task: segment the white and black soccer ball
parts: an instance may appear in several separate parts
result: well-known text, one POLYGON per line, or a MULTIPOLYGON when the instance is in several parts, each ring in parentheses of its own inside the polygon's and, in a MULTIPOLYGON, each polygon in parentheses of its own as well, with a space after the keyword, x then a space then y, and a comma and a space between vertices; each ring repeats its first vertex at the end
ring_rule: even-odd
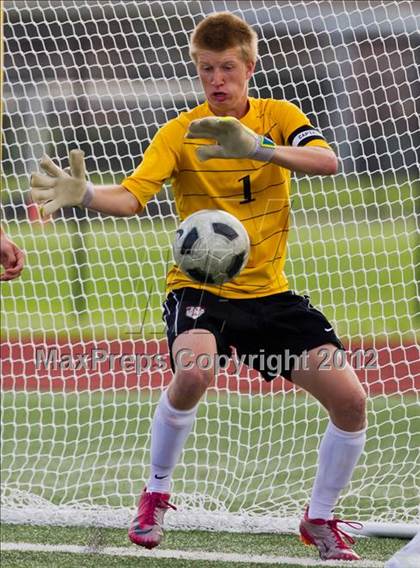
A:
POLYGON ((220 285, 232 279, 239 274, 246 264, 248 260, 250 249, 250 242, 248 234, 242 223, 237 218, 222 210, 201 210, 191 215, 181 223, 177 231, 173 247, 174 259, 179 268, 189 277, 193 280, 202 283, 220 285))

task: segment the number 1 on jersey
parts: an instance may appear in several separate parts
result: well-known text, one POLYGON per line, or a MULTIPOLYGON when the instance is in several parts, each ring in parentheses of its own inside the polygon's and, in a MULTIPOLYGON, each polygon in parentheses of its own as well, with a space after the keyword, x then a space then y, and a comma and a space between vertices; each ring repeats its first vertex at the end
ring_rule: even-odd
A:
POLYGON ((255 200, 255 198, 252 198, 251 187, 250 177, 251 176, 247 175, 242 178, 241 178, 237 181, 243 181, 243 192, 244 200, 239 202, 241 203, 239 204, 245 204, 251 202, 255 200))

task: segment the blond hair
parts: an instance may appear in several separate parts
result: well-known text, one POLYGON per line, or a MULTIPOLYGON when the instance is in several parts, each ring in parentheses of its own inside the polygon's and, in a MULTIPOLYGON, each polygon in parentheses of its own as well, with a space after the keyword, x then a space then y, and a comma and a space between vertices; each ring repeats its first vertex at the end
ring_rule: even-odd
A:
POLYGON ((237 16, 228 12, 220 12, 209 15, 200 22, 195 29, 191 37, 190 50, 190 55, 195 63, 197 59, 197 50, 201 49, 213 51, 222 51, 236 47, 240 47, 243 60, 247 63, 251 62, 255 63, 258 55, 258 48, 257 46, 258 38, 256 33, 250 25, 237 16))

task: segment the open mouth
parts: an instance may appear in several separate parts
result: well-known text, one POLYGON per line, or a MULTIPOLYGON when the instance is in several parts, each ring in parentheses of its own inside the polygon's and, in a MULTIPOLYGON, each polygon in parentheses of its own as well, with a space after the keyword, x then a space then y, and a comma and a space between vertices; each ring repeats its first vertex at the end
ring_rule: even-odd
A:
POLYGON ((220 101, 224 101, 227 97, 227 94, 223 92, 219 91, 212 93, 212 98, 213 98, 220 102, 220 101))

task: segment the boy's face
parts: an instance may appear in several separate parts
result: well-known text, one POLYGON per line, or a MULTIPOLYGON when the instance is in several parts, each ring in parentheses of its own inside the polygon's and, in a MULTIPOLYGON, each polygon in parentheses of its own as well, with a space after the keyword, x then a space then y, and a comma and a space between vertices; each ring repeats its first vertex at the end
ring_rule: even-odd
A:
POLYGON ((219 116, 234 116, 240 119, 247 111, 248 82, 252 75, 256 64, 252 62, 246 63, 241 56, 241 50, 238 46, 221 51, 215 51, 200 49, 196 50, 196 65, 206 98, 213 113, 219 116))

